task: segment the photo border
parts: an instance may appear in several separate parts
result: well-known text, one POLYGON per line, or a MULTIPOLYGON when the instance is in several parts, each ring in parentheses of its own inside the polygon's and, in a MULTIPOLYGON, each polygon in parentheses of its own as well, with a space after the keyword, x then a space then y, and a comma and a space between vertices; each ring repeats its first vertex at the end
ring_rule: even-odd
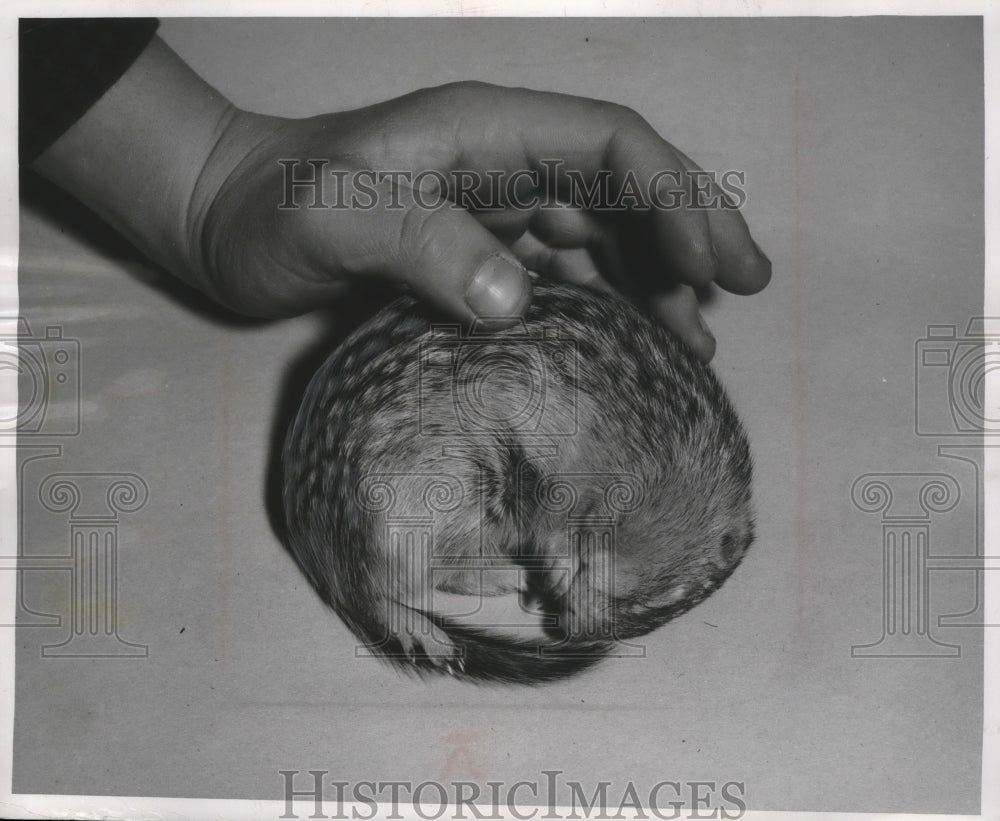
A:
MULTIPOLYGON (((0 166, 3 182, 0 210, 0 335, 16 336, 18 248, 17 99, 17 16, 267 16, 386 17, 470 15, 462 0, 386 0, 374 7, 364 0, 339 1, 332 16, 330 5, 316 0, 295 0, 281 4, 250 0, 174 0, 170 2, 130 0, 126 3, 64 2, 14 0, 6 5, 0 18, 0 166)), ((996 89, 1000 87, 1000 12, 990 9, 987 1, 949 3, 919 0, 889 4, 854 0, 833 5, 815 0, 758 0, 751 4, 737 0, 627 1, 616 3, 612 13, 604 0, 584 0, 546 4, 531 0, 483 0, 474 6, 474 16, 670 17, 899 16, 979 16, 983 18, 985 90, 985 233, 986 271, 983 316, 1000 316, 1000 277, 995 275, 1000 207, 996 150, 1000 143, 996 89)), ((277 819, 285 812, 285 801, 160 798, 121 796, 12 794, 15 630, 8 626, 0 633, 0 817, 202 818, 277 819)), ((984 629, 984 723, 980 818, 1000 820, 1000 631, 984 629)), ((16 450, 13 441, 0 444, 0 543, 17 544, 16 450)), ((833 819, 856 821, 886 817, 882 814, 809 812, 747 811, 746 821, 833 819)), ((16 572, 0 573, 0 624, 14 624, 16 608, 16 572)), ((1000 624, 1000 574, 985 573, 985 623, 1000 624)), ((11 419, 17 408, 17 375, 9 369, 0 371, 0 409, 11 419)), ((1000 556, 1000 537, 995 507, 985 504, 983 555, 1000 556)), ((1000 457, 994 448, 985 448, 985 499, 995 499, 1000 481, 1000 457)), ((987 372, 986 407, 1000 409, 1000 386, 997 372, 987 372)), ((894 814, 893 818, 967 821, 977 816, 894 814)), ((311 800, 294 804, 300 818, 307 818, 314 812, 311 800)), ((404 818, 420 818, 412 809, 400 808, 404 818)))

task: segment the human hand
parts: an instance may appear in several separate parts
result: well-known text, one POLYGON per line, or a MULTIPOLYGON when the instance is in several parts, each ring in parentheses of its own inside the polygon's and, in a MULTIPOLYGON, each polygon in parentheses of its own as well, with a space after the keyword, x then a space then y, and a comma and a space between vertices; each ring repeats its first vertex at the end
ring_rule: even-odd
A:
POLYGON ((258 316, 286 316, 338 301, 357 280, 379 276, 403 284, 456 319, 518 316, 530 301, 530 283, 522 265, 546 276, 624 293, 652 311, 708 360, 716 342, 701 322, 694 288, 713 282, 734 293, 752 293, 767 285, 771 264, 757 248, 737 210, 726 206, 717 184, 707 188, 717 207, 688 208, 699 184, 693 162, 662 139, 639 115, 623 106, 576 97, 467 82, 427 89, 357 111, 293 120, 242 112, 194 73, 167 45, 156 37, 117 83, 34 163, 33 167, 95 210, 160 265, 234 310, 258 316), (319 175, 323 192, 287 185, 304 173, 319 175), (586 191, 602 180, 608 188, 592 201, 586 191))
POLYGON ((707 359, 714 353, 714 340, 700 321, 694 287, 715 283, 734 293, 753 293, 767 285, 771 264, 754 243, 739 212, 730 206, 701 209, 669 207, 700 183, 688 173, 697 168, 630 109, 588 99, 474 83, 460 83, 421 91, 361 110, 292 121, 235 111, 210 157, 195 192, 191 266, 214 298, 243 313, 266 316, 298 313, 340 298, 355 277, 382 276, 403 284, 451 316, 468 321, 475 316, 516 317, 528 307, 531 286, 521 264, 542 275, 608 290, 620 290, 648 307, 707 359), (650 208, 614 208, 616 195, 628 175, 656 200, 650 208), (586 207, 582 190, 609 171, 609 200, 586 207))

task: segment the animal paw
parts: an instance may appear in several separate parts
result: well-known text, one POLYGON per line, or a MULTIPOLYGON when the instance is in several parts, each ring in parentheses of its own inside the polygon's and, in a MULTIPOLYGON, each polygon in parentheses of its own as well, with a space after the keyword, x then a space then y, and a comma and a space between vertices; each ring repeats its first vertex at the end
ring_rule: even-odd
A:
POLYGON ((407 612, 394 624, 389 627, 389 641, 381 650, 384 655, 405 659, 416 666, 425 667, 429 665, 443 672, 452 673, 464 671, 464 663, 458 647, 446 633, 423 614, 407 608, 407 612))

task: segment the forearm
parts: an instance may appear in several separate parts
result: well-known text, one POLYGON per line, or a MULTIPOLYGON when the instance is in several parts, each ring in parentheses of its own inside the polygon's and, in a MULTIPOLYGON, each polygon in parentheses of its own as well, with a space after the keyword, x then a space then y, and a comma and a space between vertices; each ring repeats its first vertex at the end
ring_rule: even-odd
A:
POLYGON ((150 258, 196 286, 203 286, 191 264, 197 241, 198 205, 194 194, 212 151, 240 113, 225 97, 198 77, 160 38, 155 37, 123 76, 66 132, 30 166, 79 199, 127 237, 150 258))

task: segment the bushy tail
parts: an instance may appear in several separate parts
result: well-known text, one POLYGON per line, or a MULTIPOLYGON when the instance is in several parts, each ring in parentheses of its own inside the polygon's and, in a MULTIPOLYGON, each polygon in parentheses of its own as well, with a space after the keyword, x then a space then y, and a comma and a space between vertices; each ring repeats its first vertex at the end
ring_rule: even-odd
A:
POLYGON ((402 652, 394 651, 394 643, 377 645, 369 644, 370 649, 405 672, 422 676, 449 675, 457 679, 474 683, 541 684, 567 678, 596 664, 611 652, 615 642, 598 638, 574 638, 562 641, 559 637, 518 637, 509 633, 499 633, 485 627, 457 624, 454 619, 431 613, 423 613, 429 621, 449 639, 449 653, 402 652))
POLYGON ((452 662, 453 675, 464 680, 484 682, 539 684, 563 679, 591 667, 607 656, 613 646, 612 642, 598 640, 544 641, 520 639, 510 636, 492 634, 480 628, 452 625, 441 626, 461 652, 456 662, 452 662))

